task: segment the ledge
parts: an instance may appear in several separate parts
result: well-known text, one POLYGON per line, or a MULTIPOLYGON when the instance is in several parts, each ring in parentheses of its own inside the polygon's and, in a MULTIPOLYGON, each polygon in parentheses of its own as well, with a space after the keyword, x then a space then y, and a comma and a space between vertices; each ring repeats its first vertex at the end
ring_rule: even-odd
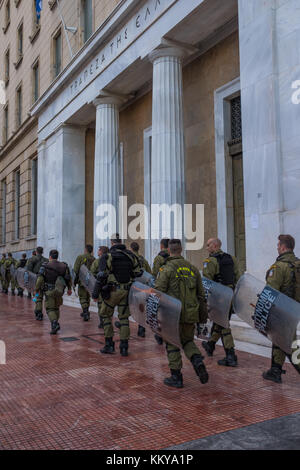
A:
POLYGON ((6 33, 8 29, 10 24, 10 20, 9 20, 6 25, 2 28, 4 34, 6 34, 6 33))
POLYGON ((29 37, 30 42, 33 43, 37 37, 40 31, 41 27, 40 25, 37 25, 36 28, 29 37))
POLYGON ((15 245, 20 243, 21 240, 17 239, 19 240, 15 240, 8 242, 12 245, 15 245))
POLYGON ((18 8, 19 5, 21 0, 14 0, 15 6, 18 8))
POLYGON ((30 235, 30 236, 25 238, 25 241, 33 241, 37 239, 37 236, 35 235, 30 235))
POLYGON ((23 59, 23 54, 20 54, 17 60, 18 61, 13 64, 16 70, 18 68, 21 63, 23 59))
POLYGON ((57 5, 57 1, 55 0, 49 0, 48 3, 50 10, 53 10, 57 5))

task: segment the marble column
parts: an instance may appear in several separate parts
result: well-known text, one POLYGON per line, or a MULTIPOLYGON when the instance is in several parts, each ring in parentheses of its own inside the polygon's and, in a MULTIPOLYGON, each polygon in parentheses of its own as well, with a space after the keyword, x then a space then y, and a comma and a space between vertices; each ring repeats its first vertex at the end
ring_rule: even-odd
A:
POLYGON ((266 269, 272 264, 277 255, 277 238, 280 233, 289 233, 296 238, 296 251, 300 243, 300 161, 299 157, 300 149, 299 121, 300 105, 293 101, 294 85, 300 77, 300 58, 296 46, 300 39, 300 15, 299 2, 295 0, 277 1, 239 0, 239 34, 240 48, 243 145, 247 263, 247 271, 263 280, 266 269))
POLYGON ((37 244, 44 247, 44 253, 47 257, 50 249, 55 249, 59 251, 61 260, 73 265, 76 257, 84 249, 85 241, 85 128, 62 124, 53 135, 39 145, 38 152, 38 206, 37 229, 37 244))
MULTIPOLYGON (((151 170, 151 205, 164 204, 171 206, 177 203, 182 209, 182 215, 185 196, 184 171, 185 159, 183 114, 182 58, 186 54, 182 47, 163 47, 152 52, 149 57, 153 64, 153 98, 152 121, 152 147, 151 170)), ((163 237, 175 237, 182 238, 181 227, 184 218, 178 213, 179 219, 177 224, 168 217, 160 216, 156 214, 151 221, 152 247, 152 258, 159 250, 159 239, 163 237), (159 228, 157 223, 160 217, 161 223, 159 228)))
POLYGON ((108 244, 111 233, 103 234, 103 229, 106 231, 104 224, 101 224, 101 220, 104 221, 107 213, 110 222, 106 232, 112 232, 118 231, 118 207, 120 190, 119 171, 119 107, 126 99, 126 97, 104 93, 94 101, 96 109, 95 159, 94 180, 94 243, 95 249, 101 244, 108 244), (106 212, 105 205, 110 205, 112 212, 106 212))

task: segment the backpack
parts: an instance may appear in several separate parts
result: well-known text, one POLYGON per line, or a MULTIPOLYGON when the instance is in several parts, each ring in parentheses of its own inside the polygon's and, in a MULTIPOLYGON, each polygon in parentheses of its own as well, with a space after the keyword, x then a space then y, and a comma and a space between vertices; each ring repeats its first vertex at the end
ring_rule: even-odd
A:
POLYGON ((216 275, 214 280, 226 286, 234 286, 235 282, 234 275, 234 262, 232 256, 226 253, 222 253, 222 254, 215 255, 216 260, 217 259, 219 266, 219 273, 216 275))
POLYGON ((192 267, 171 263, 173 268, 176 276, 179 299, 181 301, 183 318, 187 322, 199 322, 199 302, 197 294, 197 279, 195 274, 193 271, 192 267))
POLYGON ((117 282, 121 284, 126 284, 130 282, 134 278, 133 269, 134 266, 133 255, 124 250, 114 249, 109 254, 107 266, 111 265, 111 270, 117 282))
POLYGON ((291 292, 286 293, 286 295, 288 295, 292 298, 298 302, 300 302, 300 259, 296 259, 296 261, 295 262, 291 262, 289 261, 288 263, 291 269, 293 285, 292 284, 291 292))

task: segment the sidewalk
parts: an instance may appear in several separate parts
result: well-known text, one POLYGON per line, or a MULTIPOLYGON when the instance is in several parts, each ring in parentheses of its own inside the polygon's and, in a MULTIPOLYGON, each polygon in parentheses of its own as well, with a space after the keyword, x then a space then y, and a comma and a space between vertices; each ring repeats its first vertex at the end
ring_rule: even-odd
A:
POLYGON ((185 358, 183 373, 185 386, 182 390, 170 389, 163 385, 163 379, 169 374, 164 346, 158 346, 148 330, 146 340, 136 336, 136 324, 132 324, 129 358, 120 358, 118 335, 116 335, 116 355, 107 357, 98 353, 104 343, 103 330, 98 330, 98 316, 93 312, 91 322, 83 323, 78 309, 67 307, 62 308, 61 330, 57 336, 49 336, 50 324, 46 316, 43 322, 35 321, 33 313, 34 304, 30 300, 0 294, 0 340, 5 341, 7 349, 7 365, 0 365, 0 449, 165 449, 277 418, 300 413, 300 377, 290 364, 286 364, 287 374, 283 376, 283 384, 279 385, 264 381, 261 375, 269 367, 270 359, 238 351, 239 367, 235 369, 219 367, 215 362, 225 354, 218 346, 214 358, 205 358, 210 378, 208 385, 201 385, 190 364, 185 358), (63 338, 74 338, 64 342, 63 338))

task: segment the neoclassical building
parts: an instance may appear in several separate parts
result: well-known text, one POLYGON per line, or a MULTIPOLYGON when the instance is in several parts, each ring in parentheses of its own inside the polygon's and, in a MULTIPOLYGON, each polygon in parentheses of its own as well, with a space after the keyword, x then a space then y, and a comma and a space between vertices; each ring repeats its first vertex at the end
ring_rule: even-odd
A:
MULTIPOLYGON (((106 203, 118 206, 119 196, 126 195, 128 207, 134 204, 181 204, 204 204, 204 240, 214 235, 222 239, 224 250, 238 256, 242 267, 261 279, 276 256, 277 237, 279 233, 291 233, 300 245, 300 149, 298 92, 300 76, 300 12, 297 0, 121 0, 30 108, 30 116, 37 121, 37 244, 59 249, 62 258, 71 263, 87 242, 98 245, 97 226, 98 222, 97 207, 106 203)), ((200 268, 206 253, 204 249, 187 251, 186 256, 200 268)), ((156 245, 147 240, 140 245, 149 258, 153 257, 156 245)), ((148 213, 148 225, 154 223, 148 213)))

